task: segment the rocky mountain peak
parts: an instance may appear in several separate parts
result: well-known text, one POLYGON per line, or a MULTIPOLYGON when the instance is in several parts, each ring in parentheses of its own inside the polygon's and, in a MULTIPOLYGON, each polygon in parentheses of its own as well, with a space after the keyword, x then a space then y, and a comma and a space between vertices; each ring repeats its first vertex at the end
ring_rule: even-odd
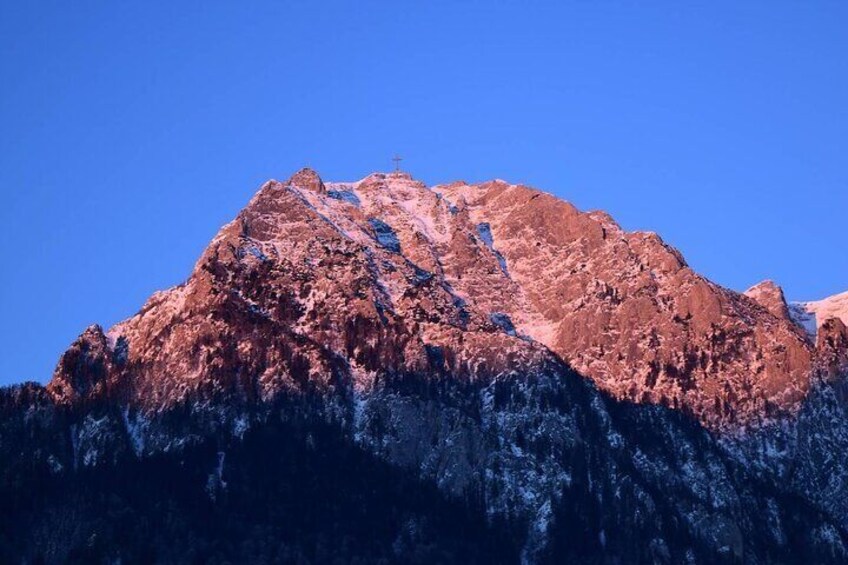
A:
POLYGON ((783 312, 782 290, 771 282, 761 283, 746 293, 765 308, 692 272, 679 252, 652 232, 625 232, 606 212, 582 212, 570 203, 529 187, 498 180, 476 184, 459 182, 430 188, 407 173, 374 173, 358 181, 324 183, 316 172, 304 168, 285 183, 267 182, 238 217, 215 237, 185 284, 155 296, 138 315, 113 328, 101 349, 122 337, 136 372, 132 379, 111 368, 110 352, 76 343, 66 365, 81 357, 90 368, 56 380, 51 389, 65 396, 71 381, 88 391, 108 373, 117 387, 148 405, 198 393, 205 388, 231 387, 226 367, 254 365, 261 395, 280 385, 266 367, 276 365, 256 323, 285 340, 309 339, 315 348, 300 361, 287 361, 309 367, 304 378, 324 380, 333 355, 353 356, 366 383, 375 367, 410 367, 428 363, 428 348, 437 347, 461 358, 481 354, 490 366, 503 365, 500 353, 485 349, 504 339, 507 352, 525 350, 529 358, 540 359, 539 347, 547 348, 616 397, 686 409, 711 426, 759 419, 762 403, 791 412, 807 391, 813 347, 783 312), (349 349, 352 335, 371 336, 369 351, 349 349), (234 346, 232 363, 219 353, 234 346))
POLYGON ((87 328, 61 357, 48 386, 48 391, 58 403, 69 404, 97 397, 102 394, 116 366, 122 362, 120 348, 109 345, 107 338, 99 325, 92 325, 87 328))
POLYGON ((293 174, 286 183, 287 185, 294 186, 299 188, 313 191, 321 194, 326 193, 326 188, 321 178, 316 171, 310 168, 306 167, 293 174))
POLYGON ((771 280, 766 280, 757 284, 746 290, 744 294, 757 302, 778 318, 789 320, 790 316, 788 305, 781 287, 771 280))

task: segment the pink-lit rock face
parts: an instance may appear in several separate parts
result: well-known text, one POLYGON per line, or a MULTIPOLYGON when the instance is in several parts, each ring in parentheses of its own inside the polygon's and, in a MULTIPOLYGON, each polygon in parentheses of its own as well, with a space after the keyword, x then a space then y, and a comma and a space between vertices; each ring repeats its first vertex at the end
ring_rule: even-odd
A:
POLYGON ((766 280, 748 289, 744 294, 756 301, 774 315, 779 318, 784 319, 790 319, 790 313, 782 288, 770 280, 766 280))
POLYGON ((605 212, 583 212, 553 196, 525 186, 496 181, 473 185, 460 182, 430 188, 403 173, 373 174, 355 183, 324 183, 313 170, 304 169, 285 182, 268 181, 244 210, 213 239, 185 284, 154 295, 135 316, 102 333, 89 329, 63 358, 48 389, 58 401, 70 401, 80 394, 118 396, 148 410, 221 393, 260 399, 290 388, 334 387, 334 375, 343 368, 355 375, 357 386, 368 388, 380 371, 447 371, 465 380, 550 362, 554 353, 616 397, 671 406, 691 412, 708 425, 743 424, 795 409, 808 390, 816 347, 788 315, 780 288, 763 284, 742 295, 713 284, 690 269, 681 255, 654 233, 625 232, 605 212))
MULTIPOLYGON (((542 342, 615 396, 636 401, 657 402, 690 410, 707 423, 755 418, 773 408, 788 408, 804 396, 813 350, 795 324, 777 317, 741 295, 719 287, 693 272, 678 253, 653 233, 625 233, 606 213, 580 213, 571 205, 530 188, 502 183, 490 183, 477 186, 457 185, 437 189, 449 200, 464 201, 472 221, 490 224, 495 247, 505 258, 510 278, 521 298, 510 312, 519 330, 542 342)), ((468 292, 480 284, 476 281, 467 286, 468 292)))

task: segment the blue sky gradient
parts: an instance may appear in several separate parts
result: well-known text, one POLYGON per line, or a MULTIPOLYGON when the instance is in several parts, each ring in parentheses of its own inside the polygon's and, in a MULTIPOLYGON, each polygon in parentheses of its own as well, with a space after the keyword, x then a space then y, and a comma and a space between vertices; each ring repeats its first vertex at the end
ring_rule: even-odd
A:
POLYGON ((680 2, 431 2, 425 3, 5 2, 0 5, 0 251, 3 257, 0 275, 0 383, 48 379, 59 355, 89 323, 107 326, 134 313, 152 292, 181 282, 219 226, 233 217, 266 178, 285 178, 305 164, 317 169, 326 180, 350 180, 391 167, 390 156, 399 151, 406 169, 427 183, 498 178, 535 185, 587 209, 606 209, 627 229, 653 229, 683 252, 691 266, 721 284, 739 290, 768 277, 780 282, 793 299, 814 299, 848 289, 848 158, 848 2, 680 2))

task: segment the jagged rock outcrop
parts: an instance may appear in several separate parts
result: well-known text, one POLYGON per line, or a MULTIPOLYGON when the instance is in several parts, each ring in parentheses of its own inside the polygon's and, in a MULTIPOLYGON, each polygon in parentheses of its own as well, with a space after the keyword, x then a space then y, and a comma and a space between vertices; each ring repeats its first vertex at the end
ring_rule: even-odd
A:
POLYGON ((748 289, 744 294, 757 302, 778 318, 785 320, 790 320, 790 315, 789 308, 782 289, 779 285, 770 280, 766 280, 748 289))
POLYGON ((816 358, 818 369, 824 372, 825 376, 828 380, 837 379, 844 375, 848 375, 848 329, 843 321, 838 318, 829 318, 822 323, 817 333, 817 354, 816 358))
POLYGON ((326 194, 326 187, 317 172, 309 168, 303 168, 292 176, 287 182, 288 185, 298 186, 297 187, 315 192, 319 194, 326 194))
MULTIPOLYGON (((197 537, 198 558, 238 559, 260 545, 257 561, 342 559, 492 562, 480 544, 494 543, 504 561, 597 560, 632 562, 844 561, 848 510, 830 502, 848 480, 822 481, 821 469, 841 470, 841 459, 815 469, 796 459, 844 441, 835 424, 805 444, 809 423, 825 404, 834 419, 844 418, 836 387, 843 369, 845 328, 833 322, 821 331, 817 348, 781 308, 782 292, 768 285, 746 296, 719 287, 693 272, 679 253, 653 233, 626 233, 606 213, 584 213, 544 192, 500 181, 427 187, 404 173, 374 174, 354 183, 328 183, 306 168, 285 182, 269 181, 207 247, 186 283, 152 296, 136 315, 107 330, 92 325, 62 357, 50 383, 0 391, 0 453, 4 455, 0 492, 12 497, 19 521, 0 521, 0 558, 66 560, 79 552, 99 560, 187 560, 167 544, 187 531, 197 537), (355 465, 351 500, 362 500, 382 546, 363 546, 366 534, 315 487, 307 500, 284 489, 273 493, 223 547, 214 547, 215 529, 236 527, 226 513, 250 507, 252 481, 262 481, 266 470, 258 469, 263 441, 303 458, 327 481, 329 467, 355 465), (275 529, 273 502, 305 512, 315 504, 330 523, 285 521, 305 531, 302 544, 275 529), (94 503, 58 494, 55 504, 15 494, 32 480, 60 493, 69 480, 92 492, 94 503), (152 506, 139 498, 169 496, 155 477, 184 472, 186 494, 170 508, 152 506), (475 534, 465 543, 434 523, 446 508, 461 510, 458 526, 475 534), (134 517, 128 539, 102 525, 103 510, 134 517), (398 502, 395 487, 366 479, 402 483, 434 504, 398 502), (172 515, 161 537, 140 543, 145 522, 172 515), (137 476, 143 487, 108 482, 111 470, 137 476), (210 522, 188 527, 197 509, 209 506, 210 522), (791 446, 776 456, 759 446, 779 441, 791 446), (107 539, 101 545, 87 546, 92 533, 107 539), (800 487, 804 476, 818 485, 815 491, 800 487), (277 550, 266 547, 275 538, 286 540, 277 550)), ((286 458, 274 458, 271 469, 296 482, 309 474, 286 458)))

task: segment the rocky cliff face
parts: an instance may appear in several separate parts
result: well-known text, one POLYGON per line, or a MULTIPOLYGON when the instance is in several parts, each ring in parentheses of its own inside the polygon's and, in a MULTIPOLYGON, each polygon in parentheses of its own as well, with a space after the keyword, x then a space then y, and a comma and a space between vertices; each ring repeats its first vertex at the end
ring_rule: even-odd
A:
MULTIPOLYGON (((792 320, 779 287, 764 284, 741 296, 694 274, 679 253, 653 234, 625 232, 602 212, 583 213, 543 192, 503 182, 427 187, 403 173, 371 175, 356 183, 326 183, 308 169, 283 182, 268 181, 240 214, 215 237, 184 284, 153 296, 137 314, 107 331, 93 325, 64 353, 48 386, 20 386, 0 392, 0 451, 3 455, 2 491, 14 499, 21 520, 0 522, 10 558, 63 560, 80 553, 100 559, 139 558, 186 561, 167 541, 192 530, 201 558, 240 559, 248 547, 262 547, 255 560, 321 560, 327 559, 493 561, 480 547, 494 542, 505 562, 565 559, 644 561, 650 562, 844 560, 848 511, 830 503, 848 481, 822 481, 821 465, 805 472, 818 488, 800 481, 801 457, 843 442, 841 386, 848 354, 845 326, 829 321, 815 342, 792 320), (349 492, 372 505, 365 522, 380 530, 378 546, 362 547, 364 532, 316 488, 310 500, 279 490, 247 515, 253 530, 233 532, 227 546, 213 547, 215 528, 232 528, 230 512, 257 498, 249 484, 263 480, 263 444, 271 466, 292 481, 305 481, 304 468, 272 455, 279 445, 314 465, 316 476, 329 480, 325 466, 355 465, 358 480, 349 492), (62 496, 51 502, 22 499, 14 494, 32 479, 60 491, 69 480, 124 502, 117 507, 144 522, 167 512, 178 516, 157 539, 139 541, 143 533, 103 530, 103 507, 62 496), (168 499, 167 488, 145 475, 138 487, 110 483, 98 491, 95 484, 119 470, 137 475, 140 464, 166 476, 191 466, 184 499, 167 509, 140 503, 137 490, 168 499), (272 540, 281 539, 271 502, 306 511, 316 500, 328 523, 288 524, 308 532, 271 550, 272 540), (474 534, 460 540, 436 523, 449 506, 460 512, 457 526, 474 534), (205 527, 191 530, 189 515, 208 504, 219 510, 205 527), (432 504, 408 502, 393 488, 407 486, 432 504), (803 442, 811 425, 827 430, 816 445, 803 442), (829 407, 830 425, 809 415, 829 407), (773 456, 762 445, 792 446, 773 456), (390 478, 394 486, 369 482, 367 476, 390 478), (58 518, 63 536, 50 529, 58 518)), ((839 458, 831 467, 848 470, 839 458)))
POLYGON ((773 281, 766 280, 748 289, 744 294, 757 302, 776 317, 783 320, 787 320, 791 319, 790 311, 782 288, 773 281))
POLYGON ((774 414, 795 411, 807 388, 813 350, 795 324, 739 294, 720 287, 693 272, 678 252, 652 233, 625 233, 608 215, 599 212, 583 213, 550 195, 526 187, 493 182, 480 186, 454 185, 440 189, 450 199, 465 203, 473 222, 487 224, 494 237, 495 247, 505 259, 509 277, 526 305, 513 311, 520 330, 547 346, 616 397, 639 402, 658 403, 692 412, 705 424, 715 428, 727 423, 746 424, 774 414))

